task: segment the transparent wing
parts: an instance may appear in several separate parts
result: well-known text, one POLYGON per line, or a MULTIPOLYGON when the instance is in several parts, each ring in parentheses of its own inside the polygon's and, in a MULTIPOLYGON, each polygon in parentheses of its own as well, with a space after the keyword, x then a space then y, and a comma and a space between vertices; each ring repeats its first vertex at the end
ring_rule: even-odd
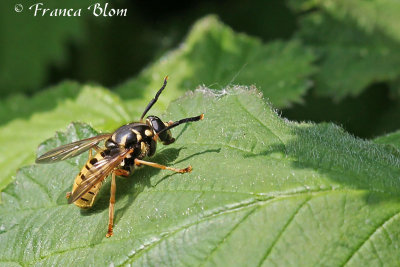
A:
POLYGON ((133 152, 133 149, 128 150, 126 149, 122 149, 113 155, 107 156, 93 164, 88 171, 88 174, 84 175, 86 176, 85 180, 81 183, 68 199, 69 204, 74 202, 84 195, 86 193, 94 186, 105 179, 124 159, 127 155, 133 152))
POLYGON ((112 135, 110 134, 102 134, 97 136, 86 139, 81 140, 68 144, 60 146, 45 153, 36 159, 35 163, 50 163, 59 161, 74 157, 88 150, 98 144, 99 142, 108 138, 112 135))

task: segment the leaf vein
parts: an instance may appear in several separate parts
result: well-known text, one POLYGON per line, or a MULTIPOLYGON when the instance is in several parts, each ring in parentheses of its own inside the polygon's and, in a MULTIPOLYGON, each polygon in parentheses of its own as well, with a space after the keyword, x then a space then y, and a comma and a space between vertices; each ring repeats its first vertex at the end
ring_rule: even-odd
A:
POLYGON ((262 265, 270 254, 272 250, 280 239, 285 231, 288 227, 293 221, 296 216, 299 212, 305 205, 305 204, 309 202, 312 197, 308 197, 308 198, 304 200, 302 204, 298 207, 286 223, 275 239, 271 245, 267 250, 261 259, 258 265, 258 266, 262 266, 262 265))
POLYGON ((232 229, 221 239, 218 243, 210 252, 207 257, 204 261, 202 265, 199 266, 203 266, 205 262, 207 262, 218 250, 221 246, 232 234, 245 220, 257 210, 260 209, 261 206, 257 207, 256 207, 249 211, 240 221, 236 223, 232 229))
POLYGON ((343 266, 347 265, 353 258, 362 247, 381 229, 384 229, 385 226, 393 220, 400 215, 400 209, 399 211, 395 213, 386 219, 373 231, 369 234, 367 236, 356 248, 353 253, 348 256, 348 257, 342 265, 343 266))
MULTIPOLYGON (((135 254, 131 255, 128 255, 128 259, 127 259, 120 265, 122 266, 126 265, 126 263, 139 255, 153 247, 164 240, 172 236, 180 231, 184 230, 192 226, 215 217, 224 215, 224 214, 232 212, 237 212, 249 207, 257 205, 264 205, 268 204, 272 201, 280 201, 289 198, 298 196, 299 193, 296 193, 260 200, 256 199, 244 201, 240 202, 235 205, 231 204, 228 208, 223 210, 219 210, 216 212, 207 214, 198 220, 184 225, 176 229, 171 231, 160 238, 148 244, 141 249, 135 250, 135 254)), ((52 256, 63 253, 81 249, 89 248, 93 248, 109 244, 108 242, 106 243, 88 244, 88 245, 76 247, 60 251, 54 252, 50 254, 43 256, 36 260, 26 263, 30 265, 34 264, 52 256)), ((116 243, 123 242, 132 238, 129 236, 116 240, 111 241, 116 243)), ((333 193, 335 190, 329 190, 325 191, 309 192, 314 194, 313 195, 321 193, 333 193)), ((308 199, 304 201, 298 210, 308 202, 313 196, 311 194, 308 199)), ((186 191, 191 192, 191 189, 186 191)), ((306 192, 302 192, 301 194, 304 194, 306 192)))
POLYGON ((25 174, 25 175, 30 181, 38 186, 39 186, 39 187, 47 196, 49 200, 53 199, 51 198, 49 190, 44 186, 33 178, 30 174, 26 173, 25 174))
POLYGON ((257 117, 253 114, 244 106, 243 105, 240 101, 238 97, 236 96, 235 98, 237 102, 238 102, 240 107, 248 114, 259 123, 269 132, 278 139, 278 141, 282 144, 285 149, 285 154, 287 154, 286 149, 286 145, 277 134, 276 134, 266 125, 257 117))

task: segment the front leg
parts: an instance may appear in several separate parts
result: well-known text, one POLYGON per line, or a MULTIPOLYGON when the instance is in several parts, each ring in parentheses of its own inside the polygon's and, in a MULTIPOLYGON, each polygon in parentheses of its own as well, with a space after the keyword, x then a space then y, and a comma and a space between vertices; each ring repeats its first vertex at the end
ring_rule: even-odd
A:
POLYGON ((155 168, 171 170, 172 171, 180 173, 187 173, 192 171, 192 167, 190 166, 184 169, 179 169, 170 167, 155 163, 141 160, 139 159, 135 159, 135 165, 139 166, 141 165, 145 165, 150 166, 155 168))
POLYGON ((122 169, 115 169, 114 172, 117 176, 121 176, 126 177, 130 176, 130 172, 126 170, 122 169))

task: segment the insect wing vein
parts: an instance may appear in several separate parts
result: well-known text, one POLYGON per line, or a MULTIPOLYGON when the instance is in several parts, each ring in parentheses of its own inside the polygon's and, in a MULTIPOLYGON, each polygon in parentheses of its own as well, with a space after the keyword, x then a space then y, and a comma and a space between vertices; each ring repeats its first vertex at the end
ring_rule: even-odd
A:
POLYGON ((63 160, 77 156, 93 147, 99 143, 99 142, 108 138, 112 135, 110 134, 103 134, 97 136, 86 139, 80 140, 75 142, 60 146, 45 153, 36 159, 36 163, 50 163, 63 160))
POLYGON ((124 149, 117 153, 111 156, 107 156, 93 164, 88 171, 89 173, 84 180, 73 193, 69 198, 68 203, 73 203, 81 197, 86 193, 94 186, 105 179, 124 159, 129 153, 132 153, 133 149, 128 150, 124 149))

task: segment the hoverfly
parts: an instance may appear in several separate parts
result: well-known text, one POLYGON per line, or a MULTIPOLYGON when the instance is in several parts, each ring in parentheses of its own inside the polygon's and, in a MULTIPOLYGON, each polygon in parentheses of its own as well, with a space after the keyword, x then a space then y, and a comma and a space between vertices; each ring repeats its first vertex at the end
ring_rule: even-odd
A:
POLYGON ((164 80, 163 84, 154 97, 148 104, 140 118, 140 122, 134 122, 121 126, 113 133, 100 134, 100 135, 61 146, 47 152, 36 159, 36 163, 51 163, 63 160, 77 156, 84 152, 89 150, 89 159, 76 177, 71 192, 67 192, 68 204, 72 203, 81 208, 91 208, 97 195, 106 178, 111 174, 112 178, 111 183, 111 194, 109 204, 109 215, 108 230, 106 237, 112 236, 113 232, 113 225, 116 185, 115 176, 128 176, 132 174, 135 168, 141 165, 146 165, 156 168, 169 170, 180 173, 186 173, 192 170, 192 166, 182 169, 174 168, 143 160, 146 157, 150 157, 155 154, 157 141, 161 141, 164 145, 168 145, 174 142, 170 129, 184 123, 198 121, 203 119, 204 114, 194 117, 185 118, 174 122, 170 121, 166 123, 156 116, 148 116, 144 122, 143 118, 155 103, 167 84, 168 75, 164 80), (103 149, 98 145, 101 141, 105 141, 103 149), (96 150, 96 154, 92 156, 92 149, 96 150))

